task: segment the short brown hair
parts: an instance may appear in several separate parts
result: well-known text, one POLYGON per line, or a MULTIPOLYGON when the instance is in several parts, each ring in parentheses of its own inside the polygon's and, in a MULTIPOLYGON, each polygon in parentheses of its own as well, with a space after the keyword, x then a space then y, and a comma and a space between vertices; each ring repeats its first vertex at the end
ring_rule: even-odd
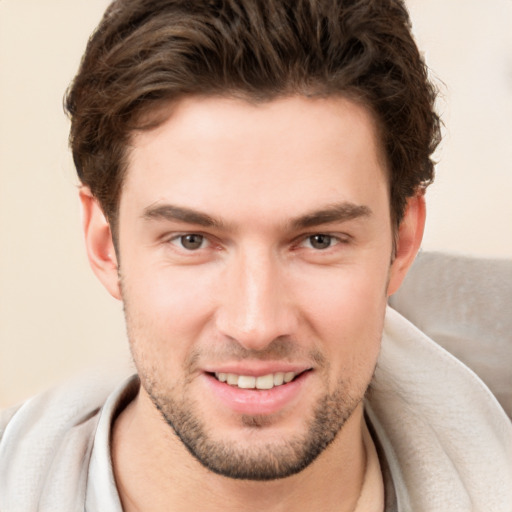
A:
MULTIPOLYGON (((440 139, 439 119, 434 110, 435 90, 428 78, 428 71, 412 37, 410 19, 402 0, 115 0, 108 8, 100 24, 90 39, 78 73, 67 93, 66 108, 71 118, 70 144, 79 178, 99 201, 111 224, 115 228, 129 140, 134 130, 144 128, 142 121, 165 102, 178 100, 185 95, 216 95, 241 97, 254 101, 267 101, 285 95, 300 94, 311 96, 345 95, 364 103, 376 117, 390 173, 391 215, 397 226, 402 218, 407 198, 432 181, 434 166, 431 157, 440 139)), ((164 120, 155 118, 152 126, 164 120)))

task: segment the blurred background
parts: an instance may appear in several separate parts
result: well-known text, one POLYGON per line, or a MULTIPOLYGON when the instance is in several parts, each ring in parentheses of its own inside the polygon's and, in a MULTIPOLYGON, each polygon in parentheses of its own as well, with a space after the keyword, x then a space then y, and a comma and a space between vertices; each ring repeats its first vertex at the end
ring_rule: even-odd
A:
MULTIPOLYGON (((76 71, 88 37, 108 4, 107 0, 0 0, 0 408, 11 405, 76 374, 94 368, 109 372, 129 371, 130 359, 124 332, 122 306, 107 294, 89 270, 82 241, 76 177, 67 144, 68 121, 62 110, 63 94, 76 71)), ((444 121, 444 140, 438 153, 437 180, 428 193, 428 219, 423 248, 491 258, 512 258, 512 30, 512 0, 408 0, 415 35, 441 91, 438 109, 444 121)))

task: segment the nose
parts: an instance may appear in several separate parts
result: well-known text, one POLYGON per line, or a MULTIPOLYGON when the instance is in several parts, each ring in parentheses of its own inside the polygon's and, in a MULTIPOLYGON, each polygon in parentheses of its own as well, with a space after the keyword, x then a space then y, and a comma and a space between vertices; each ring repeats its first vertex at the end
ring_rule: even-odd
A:
POLYGON ((248 251, 235 257, 229 264, 221 292, 220 306, 217 311, 217 327, 222 334, 234 340, 247 349, 255 351, 265 350, 272 341, 282 337, 287 337, 292 335, 296 326, 297 319, 286 277, 286 270, 277 256, 269 254, 265 251, 248 251))

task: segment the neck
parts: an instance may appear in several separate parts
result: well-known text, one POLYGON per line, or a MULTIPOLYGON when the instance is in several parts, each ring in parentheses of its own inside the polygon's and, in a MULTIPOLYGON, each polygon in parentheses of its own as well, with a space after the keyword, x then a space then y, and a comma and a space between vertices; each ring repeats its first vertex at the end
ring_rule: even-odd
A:
POLYGON ((265 510, 269 512, 297 509, 303 511, 354 511, 362 488, 366 461, 366 454, 363 439, 364 418, 361 403, 357 408, 334 440, 312 464, 298 474, 282 479, 262 482, 232 479, 215 474, 202 466, 187 450, 171 429, 162 419, 159 413, 141 392, 133 402, 123 411, 114 424, 112 442, 112 456, 117 487, 125 512, 146 511, 156 512, 167 510, 172 503, 172 509, 185 512, 202 509, 207 502, 209 512, 225 512, 243 510, 249 512, 265 510))

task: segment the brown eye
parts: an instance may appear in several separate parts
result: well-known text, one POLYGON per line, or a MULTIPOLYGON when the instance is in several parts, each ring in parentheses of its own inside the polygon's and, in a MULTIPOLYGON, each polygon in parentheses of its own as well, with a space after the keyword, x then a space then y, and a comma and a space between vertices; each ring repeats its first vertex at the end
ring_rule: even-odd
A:
POLYGON ((310 244, 312 248, 319 250, 327 249, 331 246, 333 241, 333 237, 329 235, 323 234, 315 234, 308 238, 310 244))
POLYGON ((182 247, 188 250, 196 250, 201 248, 203 244, 204 240, 204 236, 197 234, 187 234, 179 237, 179 240, 182 247))

